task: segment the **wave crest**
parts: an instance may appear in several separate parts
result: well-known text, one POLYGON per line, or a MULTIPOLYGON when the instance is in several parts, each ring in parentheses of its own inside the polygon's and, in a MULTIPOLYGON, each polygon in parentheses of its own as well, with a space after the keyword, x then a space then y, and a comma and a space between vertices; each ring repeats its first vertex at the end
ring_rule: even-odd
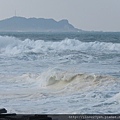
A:
POLYGON ((39 40, 33 41, 35 40, 26 39, 23 41, 16 39, 18 38, 10 37, 7 36, 5 37, 0 36, 0 53, 6 54, 8 55, 25 54, 33 53, 38 54, 53 53, 60 52, 68 50, 69 51, 78 51, 82 52, 87 51, 87 52, 91 51, 100 52, 120 52, 120 44, 118 43, 109 43, 94 41, 96 42, 82 42, 78 40, 74 39, 67 39, 57 42, 59 41, 55 42, 49 41, 39 40))
POLYGON ((38 86, 41 88, 44 88, 59 92, 62 92, 60 91, 67 93, 65 92, 70 92, 83 91, 90 90, 98 87, 98 88, 103 86, 105 87, 103 88, 108 87, 115 83, 117 79, 113 77, 109 76, 99 75, 95 74, 81 73, 66 72, 49 71, 42 73, 41 75, 36 78, 39 82, 38 86))

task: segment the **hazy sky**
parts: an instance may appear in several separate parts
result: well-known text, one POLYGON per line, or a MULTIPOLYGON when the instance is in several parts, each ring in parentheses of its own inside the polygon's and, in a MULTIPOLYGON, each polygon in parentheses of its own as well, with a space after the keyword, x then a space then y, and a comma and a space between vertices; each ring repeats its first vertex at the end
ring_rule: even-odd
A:
POLYGON ((29 17, 46 18, 52 18, 58 21, 62 19, 68 19, 71 24, 78 28, 85 30, 112 31, 120 31, 120 0, 0 0, 0 20, 10 17, 14 16, 16 11, 17 16, 21 16, 29 18, 29 17))

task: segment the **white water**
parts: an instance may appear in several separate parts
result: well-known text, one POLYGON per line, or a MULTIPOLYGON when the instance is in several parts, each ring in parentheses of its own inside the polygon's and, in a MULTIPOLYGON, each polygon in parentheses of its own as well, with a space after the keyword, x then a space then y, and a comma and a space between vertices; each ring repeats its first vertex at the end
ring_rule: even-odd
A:
POLYGON ((104 108, 104 112, 108 113, 110 111, 116 113, 116 109, 119 113, 120 105, 119 97, 120 97, 119 91, 120 85, 120 80, 110 76, 103 76, 92 74, 86 74, 82 73, 80 74, 76 73, 62 72, 57 72, 53 70, 50 70, 40 74, 25 74, 18 76, 6 76, 1 75, 0 78, 1 79, 0 83, 0 97, 1 105, 0 107, 6 107, 10 112, 25 113, 62 113, 63 109, 65 114, 66 113, 73 113, 73 111, 77 113, 102 113, 104 108), (110 110, 104 107, 106 106, 110 108, 110 110))
POLYGON ((48 41, 46 42, 43 40, 39 40, 33 41, 35 40, 26 39, 23 41, 20 40, 13 37, 7 37, 9 36, 4 37, 0 36, 0 53, 3 54, 8 55, 12 55, 28 53, 38 53, 40 54, 45 53, 43 54, 50 52, 56 52, 63 51, 63 52, 67 50, 74 51, 78 51, 83 52, 87 51, 88 52, 93 51, 106 53, 107 52, 120 52, 120 43, 113 43, 97 42, 98 41, 92 42, 82 42, 78 40, 72 39, 67 39, 57 42, 48 41))
POLYGON ((8 112, 25 113, 118 113, 120 108, 120 95, 119 91, 120 85, 120 66, 119 62, 120 43, 102 42, 84 42, 74 39, 63 39, 65 40, 54 42, 56 41, 32 40, 29 39, 21 40, 14 37, 3 36, 5 37, 0 36, 0 104, 1 109, 4 107, 8 109, 8 112))

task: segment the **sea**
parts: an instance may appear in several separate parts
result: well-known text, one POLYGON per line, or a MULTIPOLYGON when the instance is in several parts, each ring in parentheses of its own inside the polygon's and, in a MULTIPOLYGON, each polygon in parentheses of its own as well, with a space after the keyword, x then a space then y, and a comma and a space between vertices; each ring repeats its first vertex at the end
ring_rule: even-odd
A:
POLYGON ((8 113, 27 114, 116 114, 120 113, 120 32, 55 32, 48 32, 44 33, 40 32, 1 32, 0 35, 0 108, 7 108, 8 113))

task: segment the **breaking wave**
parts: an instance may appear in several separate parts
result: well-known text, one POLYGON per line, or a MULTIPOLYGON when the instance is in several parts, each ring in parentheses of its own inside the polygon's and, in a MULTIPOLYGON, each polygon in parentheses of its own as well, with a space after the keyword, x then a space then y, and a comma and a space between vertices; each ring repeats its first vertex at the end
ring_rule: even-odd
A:
POLYGON ((24 41, 18 39, 14 37, 2 36, 0 36, 0 54, 10 55, 27 54, 42 54, 54 52, 54 53, 62 51, 67 51, 65 50, 72 51, 78 51, 83 52, 87 51, 104 52, 120 52, 120 43, 109 43, 94 41, 96 42, 82 42, 78 40, 74 39, 65 39, 61 41, 53 42, 52 41, 36 40, 25 39, 24 41))
POLYGON ((64 91, 65 92, 73 92, 88 90, 92 90, 96 88, 102 87, 103 85, 104 89, 107 87, 111 87, 112 84, 116 83, 117 79, 111 76, 100 75, 94 74, 82 73, 78 73, 63 71, 65 72, 50 71, 46 71, 48 72, 43 72, 41 75, 36 78, 39 82, 39 85, 37 85, 41 88, 55 89, 59 91, 60 90, 64 91))
MULTIPOLYGON (((119 102, 120 94, 118 93, 120 86, 119 81, 120 80, 111 76, 99 75, 95 74, 81 73, 70 72, 66 71, 49 70, 38 74, 28 73, 20 75, 13 76, 11 75, 0 75, 0 91, 2 91, 0 95, 0 99, 4 100, 2 101, 8 100, 7 107, 11 105, 12 104, 14 100, 18 100, 19 105, 21 106, 20 102, 26 101, 25 106, 27 101, 28 106, 31 106, 31 104, 35 104, 35 108, 37 107, 41 107, 41 108, 50 106, 55 109, 57 104, 58 108, 57 106, 58 110, 59 111, 53 111, 57 113, 62 111, 61 110, 61 104, 67 104, 70 110, 69 109, 68 113, 71 113, 71 106, 83 106, 79 108, 77 108, 77 113, 86 113, 86 108, 88 112, 92 113, 98 113, 95 111, 98 111, 102 113, 104 108, 104 112, 108 113, 108 109, 106 109, 106 105, 110 107, 112 111, 112 113, 115 107, 114 106, 118 107, 117 110, 119 110, 119 106, 120 100, 119 102), (88 109, 89 108, 92 109, 92 112, 88 109)), ((24 109, 27 113, 32 111, 26 110, 24 109)), ((23 109, 23 107, 22 106, 21 111, 22 113, 23 109)), ((16 110, 19 108, 11 108, 16 110)), ((51 113, 51 111, 48 112, 51 113)), ((4 101, 3 104, 4 106, 4 101)))
POLYGON ((115 78, 111 76, 100 75, 94 74, 82 73, 78 73, 63 71, 59 71, 49 70, 44 72, 43 72, 39 74, 33 74, 29 73, 18 76, 10 76, 0 75, 1 80, 3 80, 4 81, 0 81, 1 85, 4 82, 8 82, 10 84, 17 85, 18 88, 24 88, 24 87, 28 89, 27 87, 30 86, 34 88, 34 87, 40 89, 50 89, 54 91, 55 91, 55 89, 59 91, 60 90, 66 90, 63 92, 67 92, 67 90, 73 92, 80 91, 78 90, 82 90, 95 89, 93 88, 102 86, 107 87, 109 87, 117 81, 117 78, 115 78))

